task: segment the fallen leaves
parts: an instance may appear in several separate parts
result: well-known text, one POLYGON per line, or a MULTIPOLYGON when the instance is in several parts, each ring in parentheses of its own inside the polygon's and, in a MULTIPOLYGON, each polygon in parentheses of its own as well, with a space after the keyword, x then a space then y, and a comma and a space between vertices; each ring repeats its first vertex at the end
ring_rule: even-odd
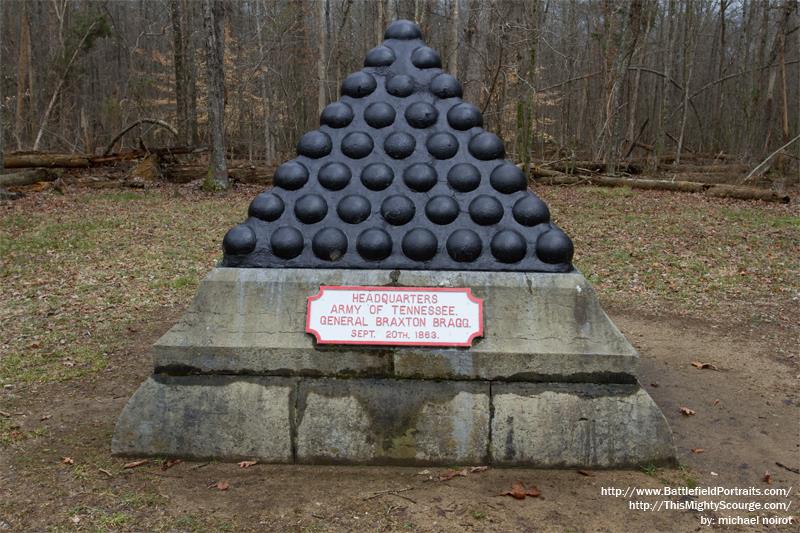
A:
POLYGON ((711 363, 700 362, 698 361, 693 361, 695 362, 691 362, 691 366, 692 366, 698 369, 702 369, 719 370, 716 366, 711 363))
POLYGON ((438 475, 436 479, 438 481, 447 481, 452 479, 455 477, 466 477, 468 474, 468 470, 465 468, 461 470, 449 470, 438 475))
POLYGON ((209 486, 209 488, 214 488, 220 491, 227 491, 230 487, 229 481, 221 480, 209 486))
POLYGON ((522 500, 528 497, 538 497, 542 494, 534 485, 526 489, 524 482, 518 481, 514 483, 513 482, 511 490, 500 493, 499 496, 510 496, 516 499, 522 500))
MULTIPOLYGON (((489 469, 489 466, 475 466, 458 470, 452 469, 439 474, 435 479, 435 481, 448 481, 456 477, 465 477, 470 474, 483 472, 489 469)), ((430 475, 429 471, 425 470, 418 473, 418 475, 430 475)), ((429 477, 430 480, 435 478, 429 477)))
POLYGON ((256 459, 251 461, 242 461, 238 463, 239 468, 245 469, 255 465, 257 464, 257 463, 256 459))
POLYGON ((692 416, 696 414, 696 411, 684 406, 685 407, 680 407, 680 413, 685 416, 692 416))
POLYGON ((695 454, 700 454, 705 452, 705 449, 701 448, 693 448, 692 447, 691 452, 695 454))
POLYGON ((123 469, 130 469, 138 467, 146 464, 149 463, 149 459, 142 459, 144 460, 139 460, 127 463, 123 465, 123 469))
POLYGON ((577 473, 583 476, 589 477, 593 477, 596 475, 592 472, 587 470, 577 470, 577 473))
POLYGON ((182 462, 180 459, 168 459, 164 460, 161 466, 161 470, 167 470, 178 464, 182 462))

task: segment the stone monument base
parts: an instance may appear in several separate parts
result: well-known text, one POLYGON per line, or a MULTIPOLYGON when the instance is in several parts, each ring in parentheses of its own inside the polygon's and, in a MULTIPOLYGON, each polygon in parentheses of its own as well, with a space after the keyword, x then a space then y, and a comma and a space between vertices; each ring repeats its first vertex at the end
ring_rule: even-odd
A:
POLYGON ((256 459, 263 462, 425 465, 490 464, 510 466, 611 468, 675 462, 671 431, 658 407, 636 381, 637 353, 601 310, 591 287, 582 275, 481 272, 247 269, 217 268, 207 275, 187 313, 155 346, 155 372, 132 397, 118 421, 112 444, 113 454, 228 460, 256 459), (484 335, 469 348, 318 346, 304 330, 306 298, 317 293, 320 285, 440 287, 470 287, 476 297, 484 299, 484 335))

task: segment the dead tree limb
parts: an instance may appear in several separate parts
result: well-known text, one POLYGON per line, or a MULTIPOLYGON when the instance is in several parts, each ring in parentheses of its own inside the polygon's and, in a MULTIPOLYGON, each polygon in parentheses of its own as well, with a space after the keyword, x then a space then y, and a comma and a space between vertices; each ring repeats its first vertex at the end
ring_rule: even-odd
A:
POLYGON ((38 150, 43 134, 49 118, 58 96, 62 89, 65 83, 69 73, 78 55, 97 24, 99 20, 95 20, 89 27, 76 47, 64 71, 43 115, 41 124, 36 136, 33 146, 34 151, 38 150))
POLYGON ((32 184, 43 181, 54 181, 59 177, 59 173, 42 168, 0 175, 0 187, 19 186, 32 184))
POLYGON ((90 161, 88 157, 82 155, 70 154, 30 153, 23 153, 19 154, 6 154, 4 160, 6 168, 31 168, 36 167, 59 168, 82 168, 90 166, 90 161))
POLYGON ((104 156, 109 154, 117 142, 126 134, 133 129, 143 124, 151 124, 168 130, 173 136, 178 137, 178 132, 173 126, 166 122, 158 119, 148 118, 142 118, 130 124, 117 134, 107 146, 103 154, 104 156))
POLYGON ((800 134, 799 134, 772 153, 760 163, 747 175, 743 181, 748 182, 754 175, 759 176, 766 170, 766 168, 762 171, 758 171, 767 164, 772 158, 783 150, 787 148, 799 139, 800 139, 800 134))
POLYGON ((788 195, 780 194, 768 189, 761 189, 748 187, 725 185, 714 185, 706 183, 683 181, 673 181, 646 179, 632 179, 603 176, 563 176, 547 177, 536 179, 535 183, 550 185, 571 185, 586 184, 609 187, 626 187, 649 190, 663 190, 676 192, 703 193, 709 196, 750 200, 760 200, 768 202, 787 203, 791 200, 788 195))

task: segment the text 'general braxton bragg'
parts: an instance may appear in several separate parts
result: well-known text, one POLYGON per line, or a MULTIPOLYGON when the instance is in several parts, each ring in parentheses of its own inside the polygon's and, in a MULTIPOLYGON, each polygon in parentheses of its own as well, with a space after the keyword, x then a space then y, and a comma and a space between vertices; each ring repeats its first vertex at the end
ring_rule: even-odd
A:
POLYGON ((483 301, 473 296, 469 288, 372 287, 354 287, 322 286, 317 294, 308 298, 306 332, 313 334, 319 344, 354 344, 470 347, 473 339, 483 335, 483 301))

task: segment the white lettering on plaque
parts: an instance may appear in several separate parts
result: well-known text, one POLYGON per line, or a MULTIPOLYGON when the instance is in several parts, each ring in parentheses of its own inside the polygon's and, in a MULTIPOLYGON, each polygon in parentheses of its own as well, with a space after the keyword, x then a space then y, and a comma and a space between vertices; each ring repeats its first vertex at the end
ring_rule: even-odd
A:
POLYGON ((473 339, 483 335, 483 300, 473 296, 470 288, 378 287, 338 286, 321 286, 318 294, 308 297, 306 332, 313 334, 319 344, 347 344, 411 346, 451 346, 470 347, 473 339))

